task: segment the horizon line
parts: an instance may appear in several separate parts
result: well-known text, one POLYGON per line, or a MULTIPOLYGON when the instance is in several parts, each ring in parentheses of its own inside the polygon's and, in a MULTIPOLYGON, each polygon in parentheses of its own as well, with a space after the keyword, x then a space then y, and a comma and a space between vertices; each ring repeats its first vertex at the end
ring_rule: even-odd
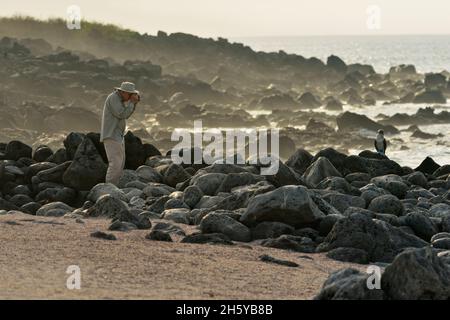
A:
POLYGON ((393 36, 391 37, 406 36, 450 36, 450 33, 422 33, 424 34, 416 33, 395 33, 391 34, 387 33, 381 34, 309 34, 287 35, 255 35, 233 36, 229 36, 229 38, 282 38, 305 37, 386 37, 393 36))
MULTIPOLYGON (((184 33, 194 35, 203 38, 220 38, 231 39, 266 38, 298 38, 302 37, 306 38, 311 37, 390 37, 407 36, 411 37, 418 36, 450 36, 450 33, 369 33, 363 34, 359 33, 351 34, 317 34, 275 35, 204 35, 193 33, 189 31, 173 31, 171 32, 159 29, 153 35, 155 37, 160 30, 169 34, 176 33, 184 33)), ((0 15, 0 19, 5 18, 30 18, 42 22, 58 19, 65 20, 65 17, 51 16, 45 18, 41 18, 20 13, 16 13, 9 16, 4 16, 0 15)), ((141 35, 152 35, 147 31, 141 31, 130 27, 124 26, 119 23, 96 20, 83 19, 81 20, 90 23, 108 24, 113 25, 125 30, 128 30, 139 33, 141 35)))

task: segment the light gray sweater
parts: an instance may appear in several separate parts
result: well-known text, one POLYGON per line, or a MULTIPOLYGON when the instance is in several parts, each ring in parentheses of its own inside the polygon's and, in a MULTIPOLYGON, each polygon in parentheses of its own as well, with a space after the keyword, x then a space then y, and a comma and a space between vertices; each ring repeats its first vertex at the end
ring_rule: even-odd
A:
POLYGON ((123 140, 124 135, 126 127, 126 123, 125 119, 129 118, 135 110, 135 104, 130 101, 124 103, 122 100, 120 95, 117 90, 109 95, 106 100, 104 105, 101 128, 101 132, 100 141, 103 143, 104 139, 110 138, 120 142, 123 140))

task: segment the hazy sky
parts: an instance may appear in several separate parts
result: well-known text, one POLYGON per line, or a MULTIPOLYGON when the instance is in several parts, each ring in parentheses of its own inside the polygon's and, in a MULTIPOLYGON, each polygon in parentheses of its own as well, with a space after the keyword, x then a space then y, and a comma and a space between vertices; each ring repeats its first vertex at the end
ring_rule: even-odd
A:
POLYGON ((295 0, 124 0, 13 0, 1 0, 0 16, 7 16, 20 13, 40 18, 55 17, 65 17, 67 6, 78 5, 81 9, 83 17, 87 19, 113 23, 142 32, 154 34, 159 30, 170 32, 185 32, 207 37, 273 36, 320 35, 369 34, 450 34, 450 0, 295 0), (381 10, 379 29, 369 29, 367 25, 368 15, 367 8, 372 5, 377 5, 381 10))

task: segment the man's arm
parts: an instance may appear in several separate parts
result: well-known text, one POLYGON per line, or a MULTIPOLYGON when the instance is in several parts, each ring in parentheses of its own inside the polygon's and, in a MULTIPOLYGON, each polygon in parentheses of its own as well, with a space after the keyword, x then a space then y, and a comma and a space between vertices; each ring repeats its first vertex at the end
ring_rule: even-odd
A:
POLYGON ((130 117, 133 113, 135 110, 135 104, 132 102, 130 102, 124 107, 122 103, 119 99, 111 99, 108 104, 109 111, 117 118, 120 119, 126 119, 130 117))
POLYGON ((387 142, 385 138, 383 142, 384 144, 384 149, 386 152, 387 146, 387 142))

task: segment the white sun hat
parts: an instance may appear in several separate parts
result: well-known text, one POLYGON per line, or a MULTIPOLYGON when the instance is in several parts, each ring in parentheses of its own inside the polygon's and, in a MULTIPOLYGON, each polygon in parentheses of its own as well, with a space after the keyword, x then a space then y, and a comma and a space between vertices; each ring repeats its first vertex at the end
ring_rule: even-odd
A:
POLYGON ((131 93, 135 93, 139 94, 139 91, 136 90, 135 85, 134 83, 128 82, 123 82, 120 87, 115 87, 116 90, 125 91, 123 92, 131 93))

